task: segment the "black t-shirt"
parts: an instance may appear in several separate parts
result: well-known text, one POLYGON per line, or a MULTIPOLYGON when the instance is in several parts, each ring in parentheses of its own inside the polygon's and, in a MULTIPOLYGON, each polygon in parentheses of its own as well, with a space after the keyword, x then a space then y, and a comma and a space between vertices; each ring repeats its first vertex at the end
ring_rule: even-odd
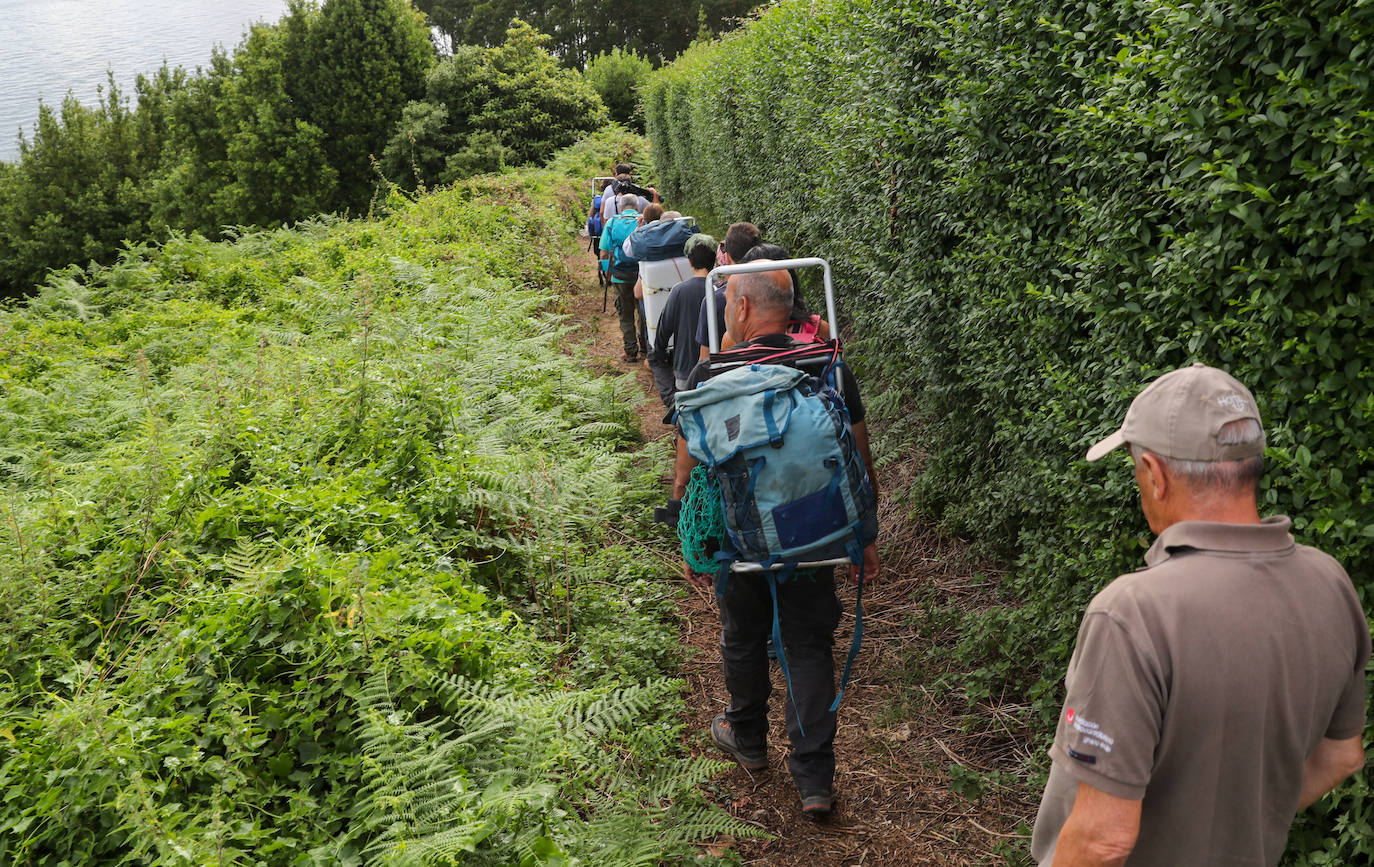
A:
MULTIPOLYGON (((790 348, 804 344, 785 334, 770 334, 737 344, 730 349, 731 356, 747 361, 748 356, 743 354, 735 355, 738 351, 752 347, 758 347, 760 358, 772 354, 773 350, 790 348)), ((865 419, 865 409, 863 405, 856 380, 848 366, 841 364, 839 368, 841 389, 850 418, 850 424, 857 424, 865 419)), ((699 362, 688 377, 687 389, 692 389, 715 374, 711 369, 709 357, 706 361, 699 362)))

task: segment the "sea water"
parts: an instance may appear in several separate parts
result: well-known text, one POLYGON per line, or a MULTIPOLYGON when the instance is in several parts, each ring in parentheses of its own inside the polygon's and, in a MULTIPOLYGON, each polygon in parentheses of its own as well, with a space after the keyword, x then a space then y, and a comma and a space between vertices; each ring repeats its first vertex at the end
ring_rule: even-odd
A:
POLYGON ((190 70, 208 66, 214 46, 220 45, 232 53, 249 26, 256 21, 276 22, 286 13, 287 0, 0 0, 0 160, 13 161, 19 156, 18 130, 31 138, 40 100, 58 110, 68 91, 84 105, 96 106, 110 70, 121 92, 133 101, 135 76, 154 73, 164 62, 190 70))

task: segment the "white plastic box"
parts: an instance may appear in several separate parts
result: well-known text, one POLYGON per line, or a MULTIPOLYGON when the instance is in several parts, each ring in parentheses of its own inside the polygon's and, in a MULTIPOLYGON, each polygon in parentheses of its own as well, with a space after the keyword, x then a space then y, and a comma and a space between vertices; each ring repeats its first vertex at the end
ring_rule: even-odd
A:
POLYGON ((643 296, 650 346, 655 344, 657 327, 672 287, 692 276, 692 269, 686 256, 671 259, 652 261, 643 261, 639 262, 640 278, 643 284, 643 296))

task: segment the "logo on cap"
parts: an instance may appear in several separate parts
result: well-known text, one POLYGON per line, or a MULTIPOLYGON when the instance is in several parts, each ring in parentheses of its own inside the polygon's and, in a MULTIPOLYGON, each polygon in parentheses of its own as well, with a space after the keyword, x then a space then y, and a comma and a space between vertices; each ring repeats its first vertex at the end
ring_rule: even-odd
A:
POLYGON ((1234 392, 1228 392, 1216 398, 1216 404, 1223 408, 1237 413, 1246 412, 1251 409, 1249 401, 1241 394, 1234 392))

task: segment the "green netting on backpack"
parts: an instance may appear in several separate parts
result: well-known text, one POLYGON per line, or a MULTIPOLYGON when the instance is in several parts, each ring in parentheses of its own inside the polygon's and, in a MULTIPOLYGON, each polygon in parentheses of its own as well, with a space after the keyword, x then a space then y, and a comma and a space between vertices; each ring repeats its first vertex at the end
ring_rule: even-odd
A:
POLYGON ((713 472, 703 465, 697 465, 692 471, 682 505, 677 527, 684 558, 694 571, 706 573, 716 572, 718 565, 713 555, 720 549, 726 534, 721 490, 713 472))

